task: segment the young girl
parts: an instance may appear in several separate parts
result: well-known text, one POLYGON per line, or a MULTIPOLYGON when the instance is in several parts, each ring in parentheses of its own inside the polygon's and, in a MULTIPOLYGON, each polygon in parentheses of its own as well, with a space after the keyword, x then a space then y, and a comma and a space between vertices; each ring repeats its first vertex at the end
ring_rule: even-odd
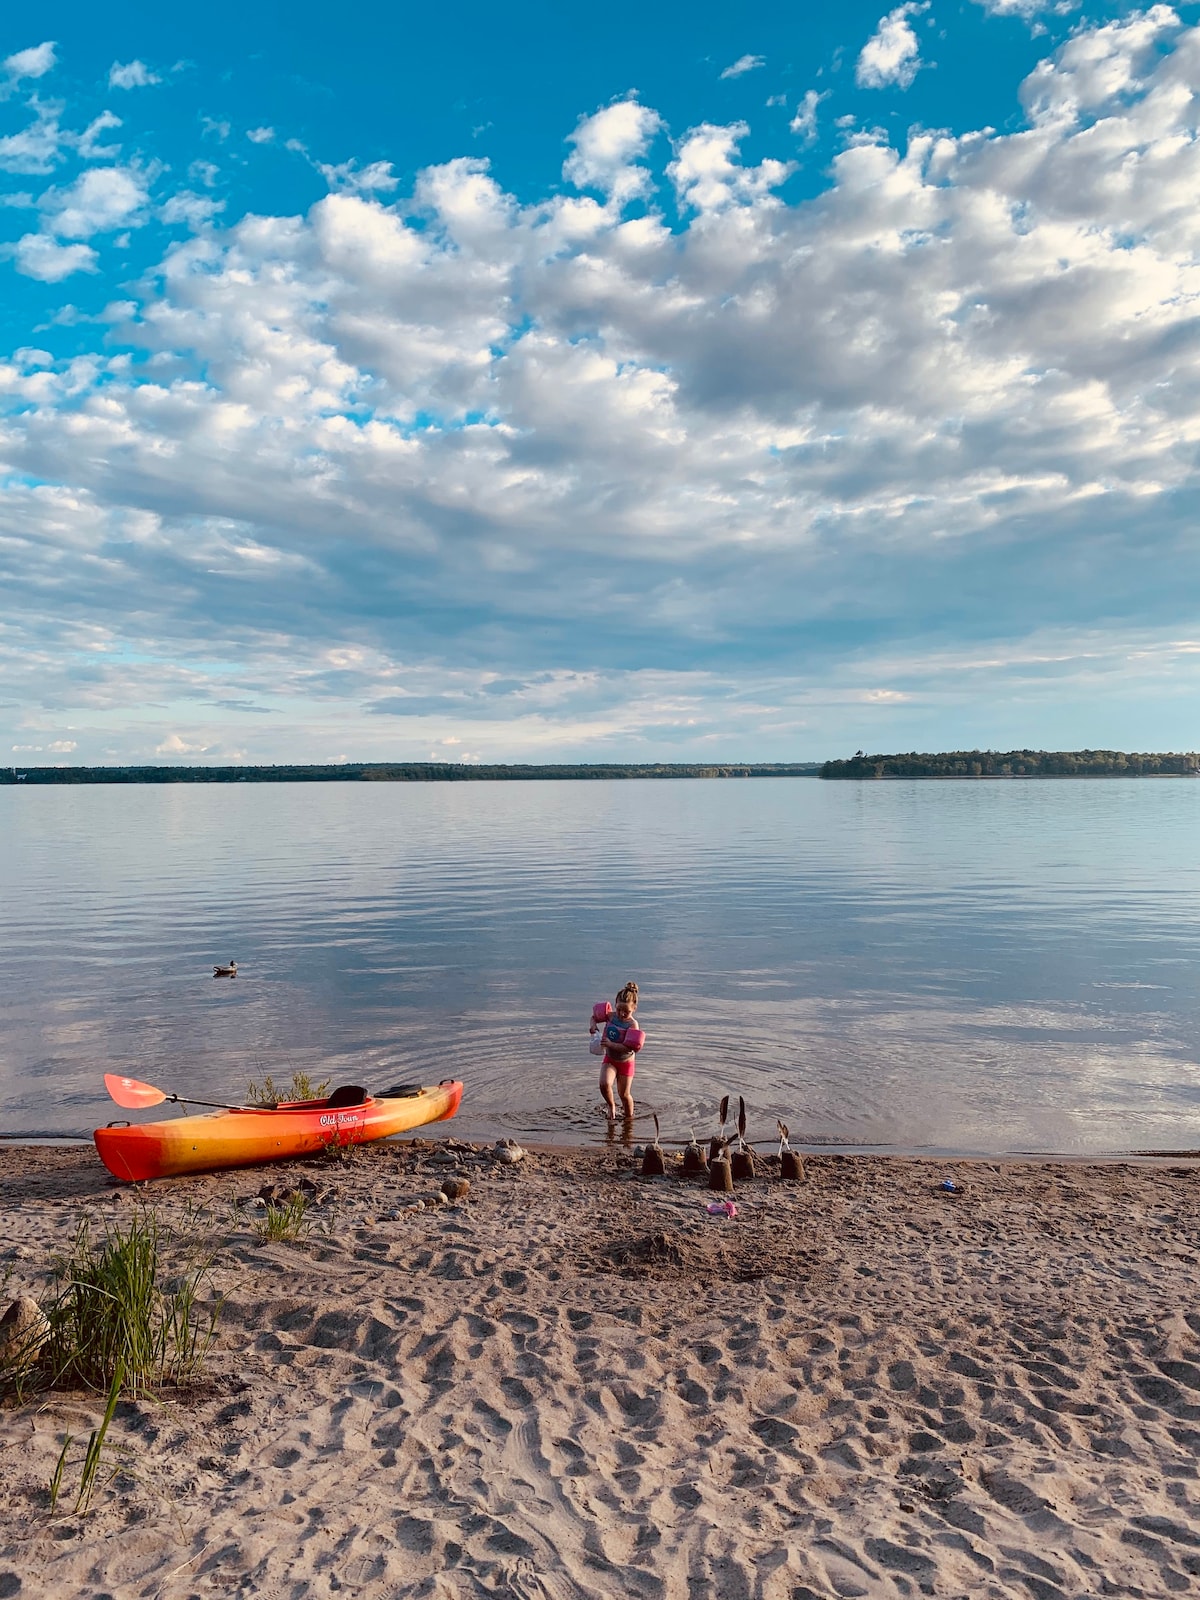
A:
POLYGON ((594 1036, 598 1030, 603 1030, 604 1052, 599 1085, 606 1105, 609 1121, 615 1122, 617 1114, 614 1093, 614 1085, 620 1096, 625 1119, 630 1122, 635 1114, 632 1088, 635 1066, 635 1051, 641 1047, 641 1037, 632 1047, 626 1044, 626 1035, 631 1030, 645 1038, 634 1021, 638 1000, 638 985, 630 979, 615 996, 615 1013, 609 1020, 603 1022, 593 1014, 589 1032, 594 1036))

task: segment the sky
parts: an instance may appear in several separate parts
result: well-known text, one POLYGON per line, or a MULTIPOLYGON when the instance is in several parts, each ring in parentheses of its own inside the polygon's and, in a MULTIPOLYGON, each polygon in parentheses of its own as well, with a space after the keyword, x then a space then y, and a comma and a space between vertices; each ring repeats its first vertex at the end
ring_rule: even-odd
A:
POLYGON ((1200 8, 1006 0, 629 5, 569 16, 559 4, 318 7, 218 0, 180 15, 136 0, 118 9, 55 3, 0 22, 0 763, 814 760, 865 751, 1037 748, 1196 749, 1200 744, 1200 470, 1200 8))

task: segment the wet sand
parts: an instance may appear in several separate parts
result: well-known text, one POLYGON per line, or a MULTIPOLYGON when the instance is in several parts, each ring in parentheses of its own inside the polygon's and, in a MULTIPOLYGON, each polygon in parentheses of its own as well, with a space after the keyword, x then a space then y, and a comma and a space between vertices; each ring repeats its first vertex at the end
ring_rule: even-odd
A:
POLYGON ((10 1271, 6 1294, 46 1292, 49 1263, 86 1215, 95 1228, 143 1203, 212 1253, 211 1292, 226 1297, 207 1382, 190 1391, 121 1402, 106 1459, 124 1464, 85 1518, 47 1513, 47 1486, 66 1431, 85 1437, 103 1413, 103 1396, 57 1393, 0 1410, 0 1596, 380 1596, 658 1597, 787 1600, 857 1596, 1157 1596, 1200 1591, 1200 1166, 1190 1163, 931 1162, 873 1157, 809 1157, 803 1185, 768 1176, 738 1188, 736 1218, 709 1217, 707 1190, 676 1178, 644 1179, 622 1152, 533 1152, 508 1165, 489 1150, 446 1139, 368 1147, 349 1158, 118 1189, 89 1149, 0 1150, 0 1270, 10 1271), (304 1177, 317 1187, 313 1232, 296 1243, 259 1243, 251 1203, 265 1183, 286 1190, 304 1177), (450 1206, 411 1211, 453 1173, 470 1180, 468 1197, 450 1206))

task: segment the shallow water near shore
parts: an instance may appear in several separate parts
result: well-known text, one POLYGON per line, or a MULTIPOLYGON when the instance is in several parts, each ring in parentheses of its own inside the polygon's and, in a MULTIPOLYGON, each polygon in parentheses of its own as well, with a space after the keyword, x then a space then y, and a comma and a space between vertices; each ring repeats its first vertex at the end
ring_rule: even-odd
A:
POLYGON ((116 1069, 207 1100, 241 1099, 249 1080, 301 1072, 373 1087, 462 1076, 468 1088, 456 1130, 471 1139, 513 1134, 566 1145, 605 1139, 586 1033, 590 1004, 636 976, 649 1040, 635 1080, 640 1112, 658 1111, 665 1136, 711 1131, 720 1095, 746 1096, 752 1138, 769 1139, 780 1115, 798 1142, 895 1150, 1103 1152, 1200 1147, 1198 784, 1188 781, 836 783, 778 780, 7 788, 0 794, 0 1132, 84 1132, 116 1114, 102 1092, 102 1072, 116 1069), (236 980, 213 980, 214 963, 237 960, 236 980))

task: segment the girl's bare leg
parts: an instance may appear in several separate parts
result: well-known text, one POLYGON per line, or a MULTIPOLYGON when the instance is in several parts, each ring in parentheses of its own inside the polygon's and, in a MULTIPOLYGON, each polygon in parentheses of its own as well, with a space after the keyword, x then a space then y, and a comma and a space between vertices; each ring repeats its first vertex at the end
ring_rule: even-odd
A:
POLYGON ((609 1064, 602 1067, 599 1083, 600 1090, 606 1105, 609 1121, 615 1123, 617 1115, 614 1092, 615 1069, 609 1064))
POLYGON ((632 1090, 633 1074, 616 1074, 616 1086, 622 1102, 623 1115, 627 1121, 632 1121, 634 1117, 634 1103, 632 1090))

